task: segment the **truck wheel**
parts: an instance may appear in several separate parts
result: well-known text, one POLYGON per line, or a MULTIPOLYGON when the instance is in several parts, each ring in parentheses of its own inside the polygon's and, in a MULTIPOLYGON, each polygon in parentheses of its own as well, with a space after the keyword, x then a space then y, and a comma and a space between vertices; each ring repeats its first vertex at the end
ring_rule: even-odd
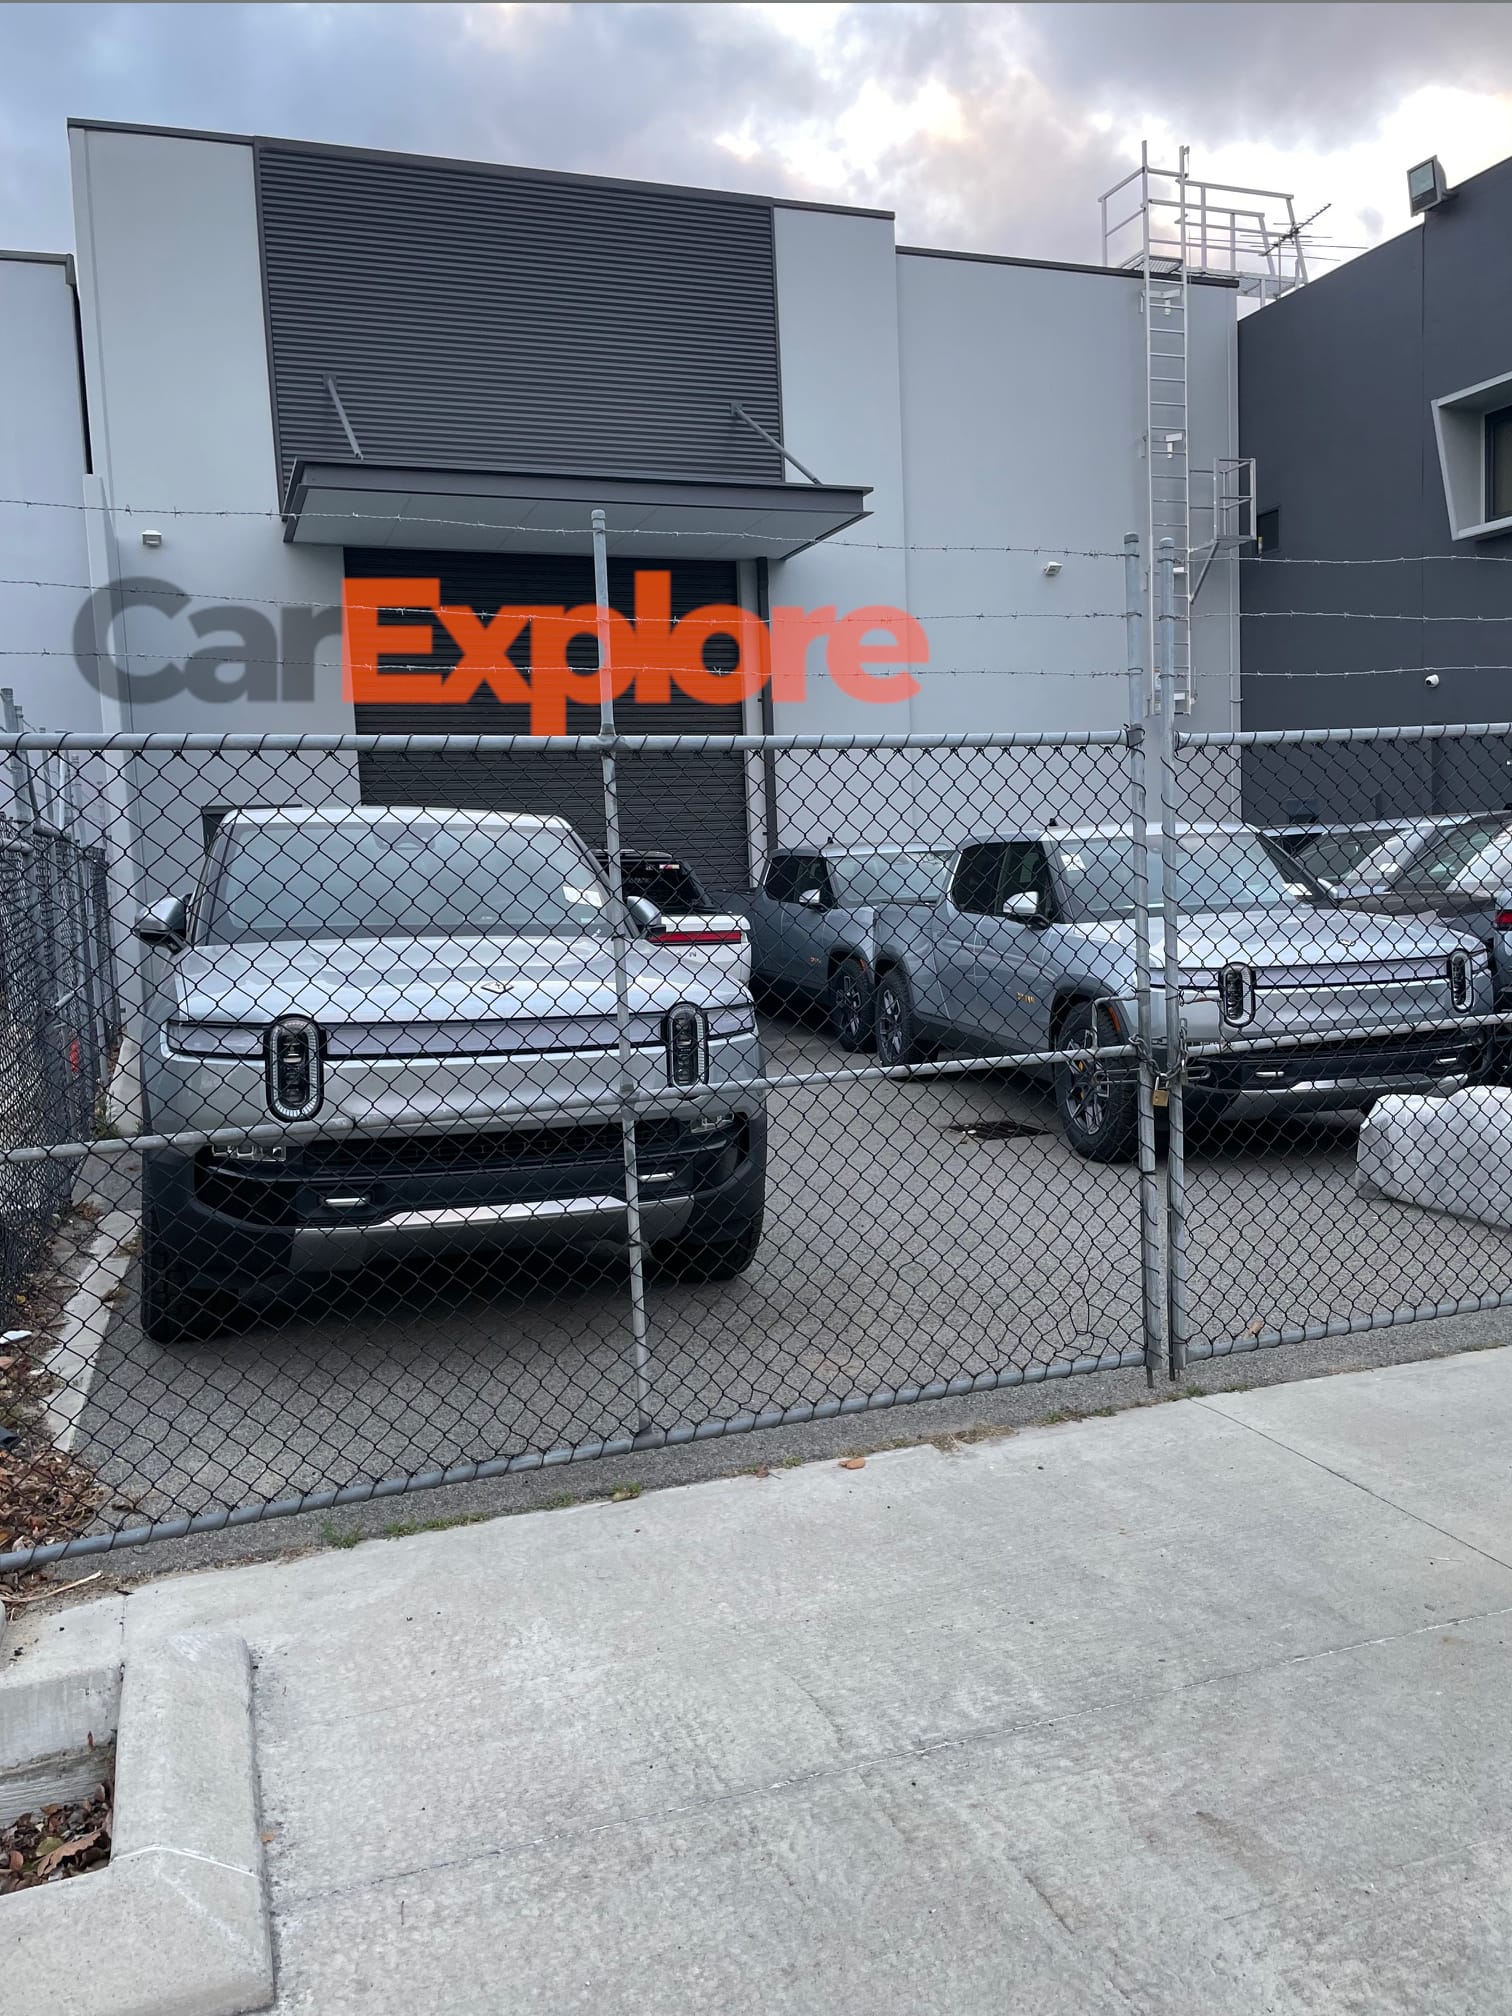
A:
POLYGON ((738 1231, 720 1238, 672 1242, 658 1258, 658 1271, 663 1279, 683 1283, 718 1282, 733 1280, 746 1271, 754 1259, 762 1237, 763 1221, 759 1212, 738 1231))
MULTIPOLYGON (((1054 1069, 1055 1096, 1064 1137, 1074 1152, 1086 1159, 1106 1164, 1131 1160, 1137 1147, 1138 1107, 1137 1081, 1128 1060, 1103 1061, 1090 1059, 1058 1062, 1054 1069)), ((1087 1002, 1073 1003, 1060 1022, 1054 1037, 1056 1048, 1091 1048, 1094 1042, 1113 1045, 1119 1040, 1107 1012, 1087 1002)))
POLYGON ((856 1053, 869 1048, 873 1038, 871 998, 865 969, 859 960, 849 957, 837 967, 830 978, 828 1002, 831 1031, 839 1047, 847 1053, 856 1053))
POLYGON ((926 1062, 933 1049, 920 1035, 906 975, 897 969, 883 976, 876 989, 873 1013, 877 1057, 880 1064, 891 1068, 926 1062))
POLYGON ((206 1341, 217 1334, 220 1327, 207 1300, 185 1288, 179 1280, 149 1217, 144 1218, 140 1270, 139 1315, 141 1331, 152 1341, 167 1346, 206 1341))

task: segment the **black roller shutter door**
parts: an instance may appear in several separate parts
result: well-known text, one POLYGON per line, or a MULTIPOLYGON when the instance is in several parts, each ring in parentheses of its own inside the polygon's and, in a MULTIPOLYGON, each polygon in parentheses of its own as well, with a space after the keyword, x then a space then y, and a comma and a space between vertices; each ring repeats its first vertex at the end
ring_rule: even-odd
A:
MULTIPOLYGON (((749 883, 744 762, 738 754, 625 756, 618 766, 622 837, 626 847, 663 848, 692 865, 711 892, 723 898, 745 891, 749 883)), ((534 754, 471 756, 409 750, 362 755, 358 764, 363 803, 443 806, 531 812, 566 817, 594 848, 604 845, 602 782, 598 758, 534 754)), ((348 550, 345 569, 350 578, 401 577, 439 578, 444 602, 465 605, 486 621, 506 604, 574 607, 595 601, 592 562, 585 556, 348 550)), ((361 735, 530 734, 528 709, 481 694, 473 700, 443 705, 359 703, 354 726, 361 735)), ((671 574, 671 603, 674 619, 710 603, 732 604, 737 600, 736 568, 729 562, 659 563, 612 561, 609 570, 610 605, 627 614, 633 609, 635 568, 653 565, 671 574)), ((710 705, 674 691, 667 705, 647 705, 626 697, 616 705, 616 725, 626 734, 725 735, 743 732, 741 704, 710 705)), ((413 667, 433 672, 455 664, 460 652, 438 624, 433 655, 413 667)), ((598 733, 598 709, 567 704, 567 733, 598 733)), ((570 652, 570 661, 589 671, 595 662, 592 639, 582 639, 570 652)), ((731 663, 716 639, 706 655, 715 670, 731 663)), ((528 674, 528 642, 520 643, 510 657, 528 674)), ((383 671, 404 672, 404 661, 383 659, 383 671)))

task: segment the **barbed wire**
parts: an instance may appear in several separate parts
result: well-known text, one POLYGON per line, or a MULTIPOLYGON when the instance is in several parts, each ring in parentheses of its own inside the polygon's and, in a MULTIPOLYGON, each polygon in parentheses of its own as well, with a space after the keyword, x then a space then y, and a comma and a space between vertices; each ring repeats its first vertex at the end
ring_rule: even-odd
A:
POLYGON ((1432 664, 1366 668, 1297 670, 1274 671, 1270 670, 1242 671, 1241 678, 1246 683, 1251 680, 1344 679, 1391 676, 1414 674, 1422 676, 1461 672, 1512 672, 1512 663, 1478 664, 1432 664))
MULTIPOLYGON (((585 539, 591 535, 587 526, 547 526, 534 523, 507 523, 494 519, 443 518, 400 513, 302 511, 292 515, 270 508, 159 506, 84 503, 66 500, 0 497, 0 507, 78 511, 170 521, 183 518, 248 519, 285 524, 295 514, 300 522, 333 522, 348 525, 401 525, 419 530, 441 528, 585 539)), ((927 553, 1013 553, 1031 557, 1125 559, 1125 547, 1106 549, 1008 543, 971 544, 850 540, 830 537, 812 543, 832 548, 927 553)), ((610 527, 617 534, 648 540, 750 541, 771 547, 771 533, 724 530, 657 530, 645 533, 634 527, 610 527)))
MULTIPOLYGON (((139 588, 132 584, 128 594, 146 599, 167 599, 181 597, 188 601, 219 601, 225 606, 263 607, 311 611, 340 608, 340 604, 329 601, 288 600, 274 597, 243 596, 231 591, 211 591, 168 586, 161 588, 139 588)), ((1122 609, 1081 611, 1011 611, 935 612, 914 616, 912 620, 923 623, 956 620, 983 621, 1052 620, 1125 620, 1128 615, 1141 613, 1122 609)), ((92 587, 85 583, 17 577, 0 577, 0 586, 74 590, 88 595, 126 585, 126 580, 92 587)), ((428 604, 384 603, 378 606, 391 613, 437 614, 428 604)), ((350 582, 383 577, 346 577, 350 582)), ((745 610, 745 614, 755 617, 758 612, 745 610)))
MULTIPOLYGON (((964 667, 912 664, 900 667, 916 677, 943 676, 1029 676, 1045 678, 1105 678, 1127 680, 1132 676, 1128 668, 1066 668, 982 666, 964 667)), ((73 651, 50 648, 0 647, 0 659, 12 658, 65 660, 77 663, 83 659, 102 660, 117 667, 149 661, 157 668, 165 663, 162 650, 73 651)), ((289 662, 285 656, 250 656, 235 654, 218 661, 233 668, 282 668, 289 662)), ((394 676, 409 677, 428 674, 442 679, 452 668, 431 664, 423 659, 395 665, 394 676)), ((675 672, 681 668, 637 659, 634 670, 675 672)), ((585 679, 596 677, 595 667, 567 668, 573 677, 585 679)), ((822 670, 808 676, 818 679, 833 676, 822 670)), ((729 701, 714 704, 733 704, 738 694, 729 701)), ((573 704, 593 705, 592 700, 573 704)), ((478 683, 487 684, 486 673, 478 683)), ((740 675, 729 673, 732 680, 740 675)))

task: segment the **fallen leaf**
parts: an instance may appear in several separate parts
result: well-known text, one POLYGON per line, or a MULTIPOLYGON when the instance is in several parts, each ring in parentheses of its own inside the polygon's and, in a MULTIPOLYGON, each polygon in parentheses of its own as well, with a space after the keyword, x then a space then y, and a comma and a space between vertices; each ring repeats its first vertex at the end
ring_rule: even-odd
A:
POLYGON ((860 1455, 840 1459, 839 1467, 849 1470, 858 1470, 865 1467, 866 1459, 860 1455))
POLYGON ((756 1467, 754 1474, 758 1479, 764 1479, 769 1478, 771 1473, 768 1465, 763 1464, 756 1467))
POLYGON ((270 1829, 262 1831, 260 1838, 263 1844, 269 1844, 276 1840, 277 1836, 277 1830, 270 1829))
POLYGON ((1260 1335, 1264 1328, 1263 1319, 1256 1317, 1246 1326, 1245 1335, 1254 1336, 1260 1335))

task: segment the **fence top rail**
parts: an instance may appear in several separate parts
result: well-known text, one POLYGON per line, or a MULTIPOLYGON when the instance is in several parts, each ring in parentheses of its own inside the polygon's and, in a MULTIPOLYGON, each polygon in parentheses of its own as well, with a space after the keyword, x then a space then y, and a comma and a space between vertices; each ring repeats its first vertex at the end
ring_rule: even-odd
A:
POLYGON ((1494 722, 1439 724, 1414 724, 1325 728, 1179 732, 1176 739, 1179 750, 1203 747, 1238 747, 1346 743, 1401 742, 1512 736, 1512 722, 1494 722))
POLYGON ((344 734, 165 732, 149 733, 20 732, 0 734, 0 756, 18 753, 238 753, 425 753, 501 755, 534 753, 585 756, 650 753, 716 754, 808 751, 931 750, 1060 747, 1125 747, 1130 739, 1127 728, 1118 729, 876 734, 847 733, 774 735, 599 735, 529 736, 438 734, 344 734))

